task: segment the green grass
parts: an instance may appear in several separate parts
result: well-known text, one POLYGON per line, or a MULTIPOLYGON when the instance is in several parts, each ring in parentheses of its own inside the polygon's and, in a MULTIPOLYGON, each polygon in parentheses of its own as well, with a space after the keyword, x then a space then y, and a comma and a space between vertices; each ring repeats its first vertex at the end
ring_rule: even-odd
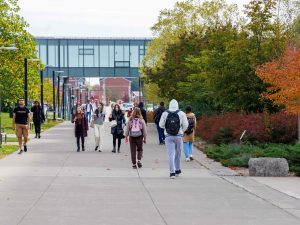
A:
MULTIPOLYGON (((12 130, 12 118, 9 118, 9 113, 3 113, 1 114, 2 124, 2 128, 5 128, 5 132, 8 134, 15 134, 15 132, 16 131, 12 130)), ((58 124, 64 121, 60 120, 55 120, 57 121, 50 120, 53 118, 48 116, 49 117, 47 118, 52 118, 45 123, 43 124, 42 125, 42 131, 49 129, 58 124)), ((8 142, 10 142, 9 140, 8 142)))
POLYGON ((41 127, 42 131, 43 131, 47 130, 63 122, 63 120, 47 120, 44 124, 43 123, 41 127))
POLYGON ((263 157, 285 158, 289 161, 290 171, 297 173, 296 175, 300 176, 300 144, 293 145, 277 144, 264 144, 256 145, 246 144, 244 145, 224 145, 216 146, 218 145, 211 146, 206 148, 205 152, 207 156, 217 161, 223 163, 221 164, 225 166, 244 167, 248 167, 248 162, 250 158, 263 157))
POLYGON ((18 146, 14 145, 4 145, 4 147, 3 145, 1 149, 0 147, 0 159, 6 156, 7 155, 8 155, 18 150, 18 146))

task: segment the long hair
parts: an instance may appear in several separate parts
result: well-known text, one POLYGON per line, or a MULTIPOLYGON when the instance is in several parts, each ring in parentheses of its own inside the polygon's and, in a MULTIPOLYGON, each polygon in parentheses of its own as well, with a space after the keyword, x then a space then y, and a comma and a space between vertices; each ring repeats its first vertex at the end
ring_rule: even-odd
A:
POLYGON ((119 104, 115 104, 113 110, 114 113, 117 114, 122 114, 121 108, 120 108, 119 104), (119 110, 117 113, 116 108, 117 106, 119 109, 119 110))
POLYGON ((34 101, 34 104, 37 104, 37 107, 40 108, 41 106, 40 102, 38 101, 34 101))
POLYGON ((75 116, 80 115, 78 114, 84 115, 83 111, 81 107, 77 107, 76 110, 75 116), (80 109, 80 113, 79 114, 78 109, 80 109))
POLYGON ((133 112, 130 118, 130 122, 131 121, 136 118, 143 119, 143 116, 142 116, 140 108, 136 107, 137 108, 134 108, 133 112))
MULTIPOLYGON (((97 106, 97 110, 96 108, 95 112, 98 118, 100 112, 99 111, 97 106)), ((101 111, 102 113, 104 109, 104 105, 101 101, 98 106, 101 105, 102 107, 102 111, 101 111)))

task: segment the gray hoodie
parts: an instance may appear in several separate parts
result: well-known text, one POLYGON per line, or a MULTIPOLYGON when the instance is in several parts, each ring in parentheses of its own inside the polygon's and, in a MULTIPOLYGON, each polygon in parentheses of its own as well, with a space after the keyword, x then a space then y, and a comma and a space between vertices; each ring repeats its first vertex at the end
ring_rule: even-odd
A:
MULTIPOLYGON (((183 136, 184 132, 188 127, 188 122, 187 117, 185 113, 181 111, 178 112, 178 113, 180 120, 180 129, 178 135, 179 135, 183 136)), ((168 112, 167 111, 163 113, 160 120, 159 125, 161 128, 165 129, 165 135, 168 136, 169 136, 166 131, 165 127, 166 121, 168 114, 168 112)), ((177 101, 173 99, 170 103, 169 105, 169 109, 168 111, 173 112, 179 110, 178 102, 177 101)))

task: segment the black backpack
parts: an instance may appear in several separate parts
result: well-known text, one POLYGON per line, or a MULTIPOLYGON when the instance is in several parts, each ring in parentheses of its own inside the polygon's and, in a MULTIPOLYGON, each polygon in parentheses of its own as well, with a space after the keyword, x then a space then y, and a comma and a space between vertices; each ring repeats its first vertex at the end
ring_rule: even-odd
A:
POLYGON ((180 119, 178 114, 179 110, 178 110, 174 112, 167 111, 168 113, 168 115, 166 121, 165 128, 166 126, 166 131, 169 135, 174 136, 175 136, 179 133, 180 127, 180 119))
POLYGON ((187 118, 188 120, 188 127, 186 131, 184 132, 189 135, 189 134, 193 133, 195 124, 195 122, 194 118, 187 118))

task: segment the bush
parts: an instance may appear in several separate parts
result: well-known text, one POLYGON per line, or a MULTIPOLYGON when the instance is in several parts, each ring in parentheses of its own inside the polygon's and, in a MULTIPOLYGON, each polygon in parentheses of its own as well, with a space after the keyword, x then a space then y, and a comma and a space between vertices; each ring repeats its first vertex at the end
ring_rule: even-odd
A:
POLYGON ((154 123, 153 116, 153 112, 147 112, 147 119, 148 123, 154 123))
POLYGON ((225 166, 229 166, 248 167, 249 158, 265 157, 286 158, 288 162, 290 167, 290 171, 295 172, 296 176, 300 176, 300 144, 293 145, 277 144, 265 144, 255 145, 248 144, 244 145, 228 145, 212 146, 206 149, 205 152, 207 156, 221 163, 225 166))
POLYGON ((244 130, 246 130, 245 136, 243 137, 243 141, 253 143, 259 142, 264 143, 294 143, 297 138, 297 116, 283 112, 269 115, 264 113, 256 114, 227 113, 222 115, 217 115, 210 117, 203 116, 198 120, 196 134, 201 137, 206 141, 210 143, 220 144, 223 143, 235 143, 239 142, 240 137, 244 130))

